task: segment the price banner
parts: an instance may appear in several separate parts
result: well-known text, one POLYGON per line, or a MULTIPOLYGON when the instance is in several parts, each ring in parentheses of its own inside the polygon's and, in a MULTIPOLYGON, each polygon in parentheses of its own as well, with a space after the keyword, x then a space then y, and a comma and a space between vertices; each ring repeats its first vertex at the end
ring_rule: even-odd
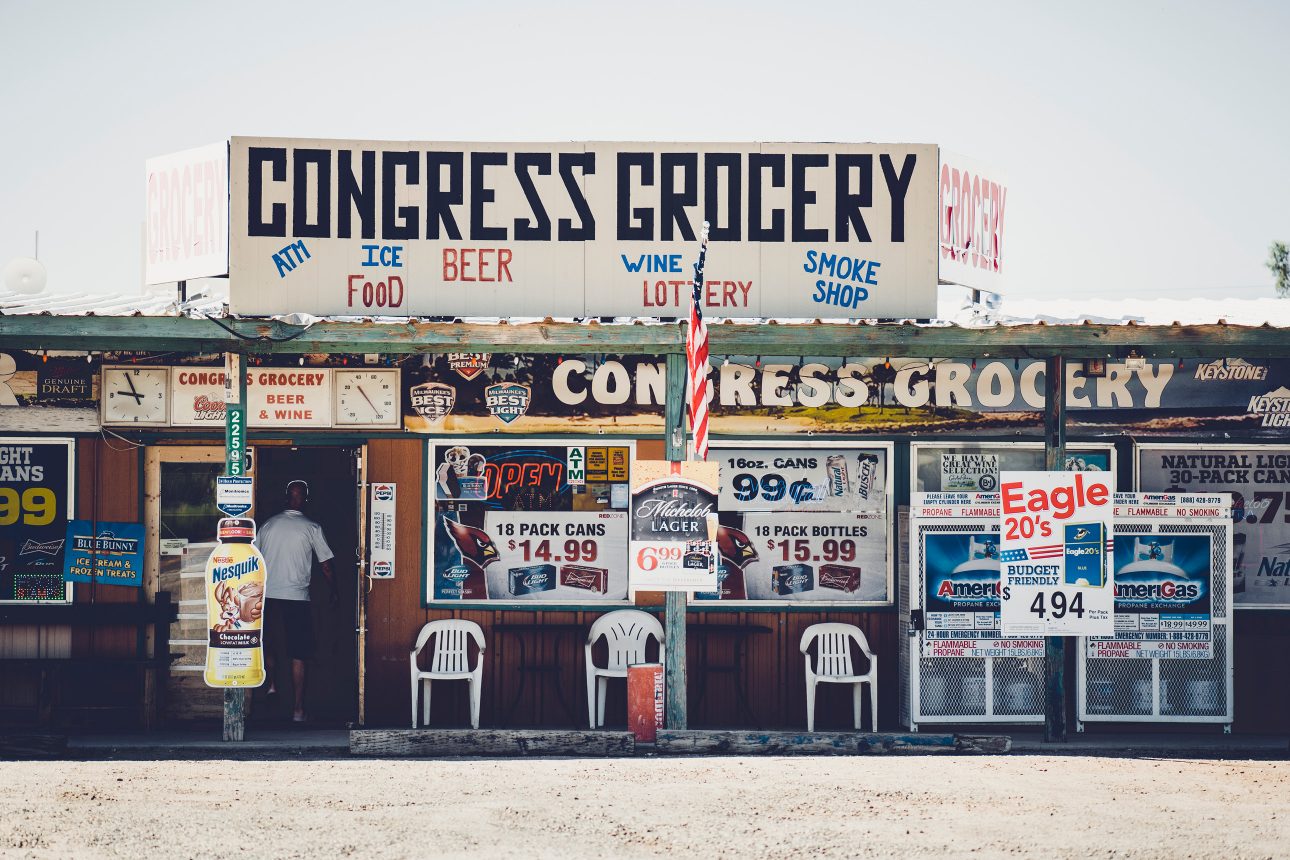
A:
POLYGON ((1207 445, 1201 446, 1143 446, 1138 450, 1139 488, 1147 492, 1186 493, 1231 493, 1230 516, 1234 529, 1232 557, 1234 600, 1238 607, 1290 608, 1290 447, 1244 445, 1240 446, 1207 445))
POLYGON ((887 550, 884 513, 875 511, 863 513, 818 513, 798 520, 767 512, 739 514, 722 513, 717 543, 724 575, 718 593, 696 595, 701 599, 735 599, 733 577, 744 590, 747 599, 799 602, 826 601, 835 602, 884 601, 887 594, 887 550))
POLYGON ((1077 472, 1002 472, 1000 483, 1001 632, 1006 639, 1042 636, 1106 636, 1114 633, 1114 600, 1113 567, 1108 561, 1114 506, 1113 476, 1103 473, 1077 472))
POLYGON ((598 601, 621 601, 627 597, 627 576, 621 561, 627 554, 627 516, 625 512, 577 513, 550 513, 537 517, 525 512, 490 511, 486 513, 484 529, 498 550, 496 561, 487 566, 487 588, 491 599, 527 601, 537 600, 598 601))
POLYGON ((71 594, 63 580, 69 512, 72 506, 73 444, 70 440, 8 438, 0 441, 0 601, 65 601, 71 594))
POLYGON ((741 449, 719 450, 722 479, 719 508, 724 511, 808 511, 833 512, 886 509, 886 451, 882 449, 741 449))
POLYGON ((631 477, 631 540, 629 558, 632 590, 710 591, 717 587, 716 542, 718 501, 719 465, 715 462, 689 462, 637 461, 631 477))

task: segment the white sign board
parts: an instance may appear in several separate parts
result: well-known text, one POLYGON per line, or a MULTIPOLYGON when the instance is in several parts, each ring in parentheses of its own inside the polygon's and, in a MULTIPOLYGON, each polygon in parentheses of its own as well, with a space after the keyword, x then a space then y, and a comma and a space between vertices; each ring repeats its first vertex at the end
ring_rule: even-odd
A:
POLYGON ((1004 472, 1000 475, 1000 507, 1001 625, 1004 638, 1043 636, 1108 636, 1114 633, 1114 599, 1113 566, 1110 561, 1114 504, 1114 480, 1110 473, 1070 472, 1004 472))
POLYGON ((718 526, 718 492, 720 472, 718 463, 690 461, 676 463, 660 461, 635 461, 631 475, 631 511, 629 573, 631 591, 669 590, 710 592, 717 588, 716 541, 718 526))
POLYGON ((254 500, 253 479, 248 477, 232 476, 218 476, 217 485, 216 507, 230 517, 240 517, 253 507, 254 500))
POLYGON ((935 145, 744 143, 595 143, 521 144, 235 138, 231 140, 230 309, 235 314, 261 316, 289 312, 329 315, 566 316, 682 316, 690 303, 692 268, 704 219, 712 223, 703 301, 713 317, 920 318, 936 316, 938 151, 935 145))
POLYGON ((1008 187, 997 170, 941 149, 940 154, 939 188, 940 206, 938 249, 940 281, 995 292, 1000 290, 1003 277, 1005 256, 1004 233, 1008 187))
MULTIPOLYGON (((327 427, 332 425, 332 369, 303 367, 254 367, 247 369, 247 421, 249 427, 327 427)), ((223 426, 224 420, 225 370, 218 367, 175 366, 170 368, 171 426, 223 426)))
POLYGON ((395 575, 395 557, 396 535, 395 517, 396 511, 396 485, 391 483, 373 483, 371 487, 369 552, 370 556, 369 576, 374 579, 392 579, 395 575))
POLYGON ((218 143, 150 159, 146 163, 145 282, 150 285, 198 278, 223 276, 228 273, 229 218, 228 213, 228 143, 218 143))

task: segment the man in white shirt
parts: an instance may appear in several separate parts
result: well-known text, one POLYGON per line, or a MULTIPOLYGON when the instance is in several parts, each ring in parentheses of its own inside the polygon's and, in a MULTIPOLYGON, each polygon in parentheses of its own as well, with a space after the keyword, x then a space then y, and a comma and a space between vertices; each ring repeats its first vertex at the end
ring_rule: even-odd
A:
POLYGON ((304 702, 306 661, 313 656, 314 639, 309 592, 313 561, 316 557, 330 589, 330 601, 334 607, 340 600, 330 561, 334 557, 319 525, 304 515, 303 510, 308 500, 308 484, 301 480, 292 480, 286 487, 287 505, 285 510, 270 519, 260 528, 256 542, 265 560, 267 581, 265 614, 267 639, 265 651, 269 682, 268 695, 276 694, 275 650, 281 638, 291 660, 294 695, 293 722, 305 722, 304 702))

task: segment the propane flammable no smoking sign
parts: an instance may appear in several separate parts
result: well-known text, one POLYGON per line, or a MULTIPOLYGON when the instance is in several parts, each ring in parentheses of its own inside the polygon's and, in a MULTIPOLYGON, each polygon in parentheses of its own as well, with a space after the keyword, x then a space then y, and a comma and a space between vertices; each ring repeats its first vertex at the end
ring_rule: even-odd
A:
POLYGON ((1114 484, 1112 476, 1101 473, 1061 472, 1002 472, 1000 478, 1001 631, 1004 638, 1038 636, 1111 636, 1114 631, 1114 592, 1111 556, 1114 484))

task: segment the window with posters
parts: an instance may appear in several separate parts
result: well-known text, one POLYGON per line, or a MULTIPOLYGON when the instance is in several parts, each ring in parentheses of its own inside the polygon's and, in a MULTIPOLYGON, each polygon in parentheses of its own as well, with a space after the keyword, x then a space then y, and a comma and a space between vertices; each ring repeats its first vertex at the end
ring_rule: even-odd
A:
MULTIPOLYGON (((1036 471, 1044 469, 1044 448, 1042 443, 1032 442, 1010 443, 911 444, 912 471, 911 492, 997 492, 999 471, 1036 471)), ((1067 469, 1071 471, 1115 471, 1116 463, 1114 446, 1104 443, 1067 444, 1067 469)))
POLYGON ((71 602, 72 587, 63 577, 67 526, 74 507, 72 480, 73 474, 74 441, 69 439, 0 437, 0 603, 21 602, 71 602))
POLYGON ((1237 608, 1290 608, 1290 498, 1290 446, 1205 444, 1144 444, 1137 447, 1137 488, 1142 492, 1195 493, 1231 493, 1233 531, 1232 566, 1234 603, 1237 608))
POLYGON ((430 443, 427 494, 431 501, 425 602, 463 601, 540 602, 568 604, 625 602, 628 595, 628 551, 629 475, 635 452, 633 442, 519 440, 499 443, 462 440, 430 443))
POLYGON ((721 470, 718 541, 718 591, 696 593, 696 601, 773 601, 791 603, 886 604, 892 601, 889 528, 892 501, 889 480, 891 445, 823 442, 777 445, 758 443, 756 447, 714 443, 708 458, 719 462, 721 470))

